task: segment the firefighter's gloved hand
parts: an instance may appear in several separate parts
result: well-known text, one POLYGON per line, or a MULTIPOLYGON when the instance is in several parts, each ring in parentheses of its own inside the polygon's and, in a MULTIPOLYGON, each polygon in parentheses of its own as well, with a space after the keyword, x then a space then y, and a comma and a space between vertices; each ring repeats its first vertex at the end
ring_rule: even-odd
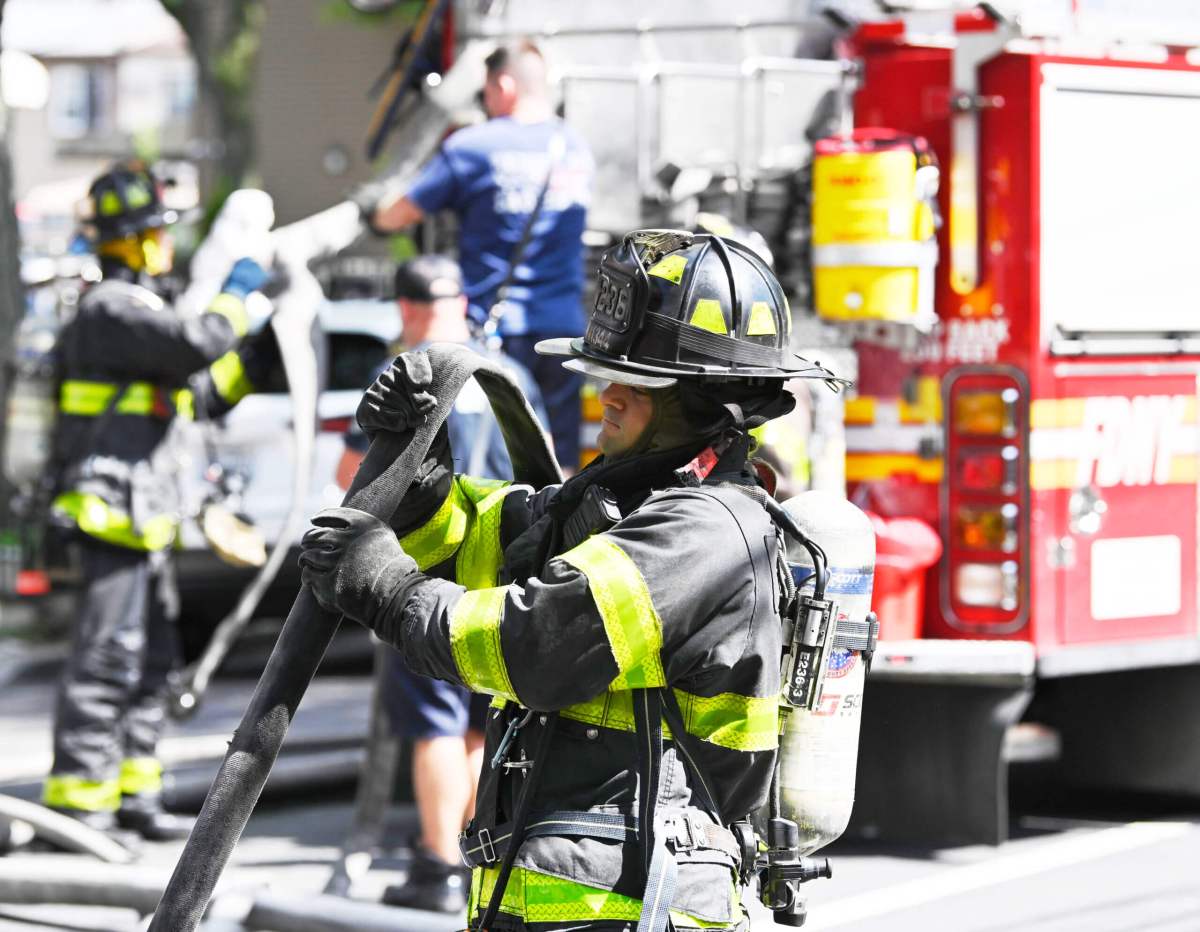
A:
POLYGON ((416 562, 403 551, 393 530, 383 521, 357 509, 338 507, 322 510, 312 520, 313 527, 302 537, 299 561, 303 583, 310 587, 318 602, 327 610, 341 613, 372 628, 379 611, 389 605, 399 586, 418 570, 416 562))
POLYGON ((244 257, 235 262, 222 286, 221 291, 243 299, 252 292, 260 290, 268 279, 268 275, 261 265, 253 259, 244 257))
POLYGON ((350 193, 348 199, 352 201, 358 209, 363 223, 373 235, 380 237, 390 235, 391 231, 386 230, 378 226, 375 221, 375 215, 396 193, 392 184, 384 181, 373 181, 361 185, 350 193))
POLYGON ((428 390, 432 383, 432 370, 427 354, 419 350, 402 354, 378 377, 365 393, 356 411, 356 421, 369 438, 379 431, 402 433, 419 427, 437 406, 437 399, 428 390))

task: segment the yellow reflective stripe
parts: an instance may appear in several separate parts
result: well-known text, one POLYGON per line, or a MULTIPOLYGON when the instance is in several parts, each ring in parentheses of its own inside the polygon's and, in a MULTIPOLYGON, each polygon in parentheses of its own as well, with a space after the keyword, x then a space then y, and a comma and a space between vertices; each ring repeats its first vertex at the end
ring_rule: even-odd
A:
POLYGON ((107 190, 102 193, 98 207, 99 213, 103 216, 114 216, 122 212, 122 203, 118 194, 112 190, 107 190))
POLYGON ((694 327, 721 335, 728 334, 728 329, 720 301, 713 299, 700 299, 695 302, 689 322, 694 327))
POLYGON ((776 335, 777 331, 775 320, 768 302, 757 301, 752 303, 746 334, 747 336, 776 335))
MULTIPOLYGON (((510 874, 500 905, 501 912, 522 918, 527 922, 563 922, 607 920, 637 921, 641 911, 641 900, 592 886, 523 868, 515 867, 510 874)), ((490 901, 499 872, 499 868, 478 868, 473 873, 467 916, 474 917, 480 907, 490 901)), ((736 891, 731 882, 730 891, 732 919, 727 922, 706 921, 677 910, 669 911, 676 925, 693 928, 732 929, 741 921, 742 915, 736 891)))
POLYGON ((703 697, 675 689, 675 694, 678 699, 687 732, 715 745, 738 751, 759 751, 775 749, 778 745, 779 719, 779 698, 774 696, 766 698, 744 696, 734 693, 724 693, 711 697, 703 697))
MULTIPOLYGON (((62 413, 79 416, 97 416, 105 412, 114 393, 120 388, 115 383, 78 380, 64 380, 60 386, 59 405, 62 413)), ((134 382, 129 385, 116 404, 116 412, 121 414, 148 415, 154 414, 158 408, 158 390, 153 384, 145 382, 134 382)))
POLYGON ((228 403, 235 404, 253 391, 254 387, 247 376, 241 357, 237 352, 231 350, 215 361, 209 369, 214 385, 219 395, 228 403))
POLYGON ((163 767, 159 760, 149 757, 125 758, 121 764, 118 779, 119 789, 122 794, 149 794, 161 792, 163 767))
POLYGON ((500 525, 503 503, 506 496, 519 487, 503 482, 492 485, 492 490, 482 498, 475 500, 474 495, 485 490, 483 486, 467 485, 480 481, 465 477, 459 477, 465 493, 474 502, 473 513, 456 561, 456 581, 469 590, 493 587, 498 583, 499 570, 503 561, 503 551, 500 538, 500 525))
POLYGON ((249 320, 243 300, 237 296, 223 292, 216 296, 207 308, 207 312, 219 314, 225 317, 230 323, 235 335, 239 338, 244 337, 248 330, 249 320))
POLYGON ((490 694, 516 700, 516 695, 508 675, 501 645, 500 627, 507 587, 497 587, 466 592, 451 612, 449 631, 452 654, 462 681, 474 692, 490 694))
POLYGON ((676 285, 680 282, 687 265, 687 257, 677 254, 665 257, 648 270, 647 274, 662 278, 676 285))
POLYGON ((194 395, 190 389, 179 389, 173 393, 172 399, 177 415, 186 420, 195 420, 195 408, 194 395))
POLYGON ((58 495, 51 506, 53 510, 68 517, 86 534, 113 544, 133 549, 152 551, 162 550, 173 542, 178 521, 172 513, 153 516, 144 523, 140 532, 135 532, 129 515, 111 506, 96 494, 71 491, 58 495))
POLYGON ((588 576, 589 586, 602 618, 619 673, 609 688, 614 690, 663 686, 666 682, 661 663, 662 628, 645 582, 635 563, 608 536, 596 535, 559 557, 588 576))
MULTIPOLYGON (((709 743, 735 751, 757 751, 772 750, 778 747, 778 697, 761 698, 724 693, 711 697, 703 697, 674 688, 688 733, 709 743)), ((577 704, 560 711, 565 718, 628 732, 635 730, 632 707, 632 694, 625 690, 604 693, 586 702, 577 704)), ((664 736, 670 738, 670 731, 664 722, 664 736)))
POLYGON ((845 459, 846 480, 850 482, 883 480, 898 474, 913 475, 917 481, 931 483, 940 482, 943 474, 944 464, 942 459, 926 459, 916 454, 877 454, 847 453, 845 459))
POLYGON ((465 537, 469 519, 469 504, 456 477, 451 487, 450 493, 427 523, 401 538, 400 543, 406 553, 416 561, 419 569, 423 572, 447 559, 455 553, 465 537))
POLYGON ((48 806, 97 812, 102 811, 114 811, 119 807, 121 794, 118 781, 114 779, 99 781, 93 781, 73 776, 51 775, 44 782, 42 801, 48 806))

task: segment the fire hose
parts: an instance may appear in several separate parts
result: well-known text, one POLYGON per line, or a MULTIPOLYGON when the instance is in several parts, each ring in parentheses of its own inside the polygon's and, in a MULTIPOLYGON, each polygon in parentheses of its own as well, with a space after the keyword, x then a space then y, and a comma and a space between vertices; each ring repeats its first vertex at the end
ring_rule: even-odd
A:
POLYGON ((323 294, 307 263, 313 259, 336 252, 350 244, 360 232, 358 209, 348 201, 271 233, 271 242, 277 263, 285 269, 289 286, 279 297, 271 321, 284 363, 293 409, 293 477, 291 501, 288 514, 265 564, 242 593, 233 609, 218 625, 204 653, 185 670, 172 690, 168 709, 176 719, 194 715, 212 677, 252 617, 261 600, 275 578, 304 524, 317 412, 318 379, 311 330, 323 294))
MULTIPOLYGON (((148 932, 193 932, 199 923, 218 880, 254 808, 296 710, 338 626, 341 617, 322 609, 308 589, 303 587, 291 609, 258 686, 248 706, 151 923, 148 932)), ((343 502, 387 520, 404 496, 464 382, 473 375, 487 395, 499 422, 517 480, 539 486, 559 480, 559 470, 547 439, 518 386, 502 367, 459 344, 433 344, 427 350, 433 373, 432 393, 439 400, 436 408, 412 435, 376 434, 343 502)))

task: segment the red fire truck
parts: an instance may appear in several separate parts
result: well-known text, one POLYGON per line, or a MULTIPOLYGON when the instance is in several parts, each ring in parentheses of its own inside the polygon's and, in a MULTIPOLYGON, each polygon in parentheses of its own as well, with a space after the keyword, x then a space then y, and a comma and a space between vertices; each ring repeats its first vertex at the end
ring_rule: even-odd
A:
MULTIPOLYGON (((814 174, 814 260, 818 310, 853 329, 859 369, 855 395, 846 401, 847 480, 852 498, 884 516, 918 517, 939 531, 944 553, 927 575, 921 644, 884 643, 867 697, 855 823, 859 830, 894 837, 999 841, 1005 830, 1005 768, 1022 751, 1011 740, 1015 721, 1036 722, 1057 759, 1055 776, 1068 785, 1200 795, 1200 631, 1197 600, 1198 457, 1197 380, 1200 370, 1197 222, 1200 217, 1200 55, 1193 49, 1030 37, 983 11, 957 15, 954 35, 921 37, 902 19, 859 26, 849 44, 861 78, 854 106, 857 127, 888 127, 893 134, 862 131, 818 149, 814 174), (924 142, 942 170, 925 259, 911 217, 904 222, 911 278, 898 284, 882 259, 864 258, 864 242, 822 244, 821 184, 837 199, 877 197, 887 171, 863 178, 863 155, 904 149, 919 174, 924 142), (880 296, 901 286, 927 289, 897 320, 880 296), (967 640, 1032 648, 1034 667, 1018 653, 969 652, 967 640)), ((894 228, 874 245, 897 253, 894 228)))

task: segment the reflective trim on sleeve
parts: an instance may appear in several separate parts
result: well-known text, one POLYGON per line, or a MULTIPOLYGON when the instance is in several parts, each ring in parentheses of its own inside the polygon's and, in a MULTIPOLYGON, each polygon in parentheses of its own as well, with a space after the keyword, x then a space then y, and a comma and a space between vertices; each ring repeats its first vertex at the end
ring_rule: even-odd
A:
POLYGON ((71 520, 80 530, 88 535, 115 545, 137 550, 156 551, 164 549, 173 542, 178 524, 174 514, 157 515, 144 522, 140 532, 134 531, 130 515, 111 506, 98 495, 70 490, 57 496, 51 506, 53 511, 71 520))
MULTIPOLYGON (((77 416, 99 416, 106 411, 119 385, 114 383, 82 380, 63 380, 59 395, 59 408, 62 413, 77 416)), ((161 403, 161 394, 156 386, 147 382, 138 381, 129 383, 115 407, 115 413, 133 415, 158 415, 169 416, 170 412, 161 403)))
POLYGON ((661 662, 662 628, 645 582, 635 563, 617 544, 604 535, 596 535, 559 557, 585 574, 594 599, 600 612, 619 673, 610 686, 611 690, 655 687, 667 684, 661 662))
POLYGON ((235 351, 231 350, 216 360, 209 369, 216 390, 223 400, 231 404, 235 404, 253 391, 254 387, 247 375, 240 355, 235 351))
POLYGON ((228 320, 236 337, 241 338, 245 336, 248 330, 249 319, 244 302, 241 298, 223 291, 215 297, 205 312, 219 314, 228 320))
POLYGON ((113 812, 119 807, 121 793, 117 779, 93 781, 70 775, 52 775, 46 779, 43 789, 42 801, 47 806, 93 812, 113 812))
POLYGON ((124 795, 151 794, 161 792, 163 785, 163 765, 158 759, 150 757, 125 758, 121 763, 118 779, 120 792, 124 795))
MULTIPOLYGON (((674 688, 688 733, 702 740, 727 749, 746 752, 772 750, 778 748, 779 698, 748 697, 732 693, 723 693, 713 697, 703 697, 674 688)), ((631 692, 625 690, 605 692, 591 700, 564 709, 561 713, 566 718, 626 732, 634 732, 631 692)), ((664 722, 664 737, 671 738, 670 729, 664 722)))
POLYGON ((471 691, 504 697, 515 701, 517 698, 508 674, 501 646, 500 629, 507 587, 497 587, 466 592, 451 611, 449 630, 451 651, 460 676, 471 691))
POLYGON ((399 540, 404 551, 417 562, 419 569, 423 572, 447 559, 455 553, 465 537, 469 516, 469 502, 464 495, 456 478, 452 484, 450 493, 439 508, 426 524, 409 533, 399 540))
POLYGON ((189 389, 180 389, 173 394, 172 398, 177 415, 186 420, 192 421, 195 420, 195 401, 193 392, 189 389))
POLYGON ((525 487, 484 479, 488 486, 479 485, 480 480, 463 476, 458 478, 465 494, 473 503, 473 512, 466 535, 458 554, 456 565, 456 581, 469 590, 493 587, 498 584, 499 571, 504 559, 500 536, 500 525, 504 499, 512 492, 525 487))
MULTIPOLYGON (((522 918, 527 922, 583 922, 605 920, 637 922, 641 911, 641 901, 615 892, 515 866, 510 875, 501 902, 501 912, 522 918)), ((478 868, 473 873, 467 916, 474 919, 479 909, 489 903, 500 868, 478 868)), ((742 919, 736 888, 730 886, 732 922, 706 921, 676 910, 670 912, 677 927, 700 929, 733 929, 742 919)))

